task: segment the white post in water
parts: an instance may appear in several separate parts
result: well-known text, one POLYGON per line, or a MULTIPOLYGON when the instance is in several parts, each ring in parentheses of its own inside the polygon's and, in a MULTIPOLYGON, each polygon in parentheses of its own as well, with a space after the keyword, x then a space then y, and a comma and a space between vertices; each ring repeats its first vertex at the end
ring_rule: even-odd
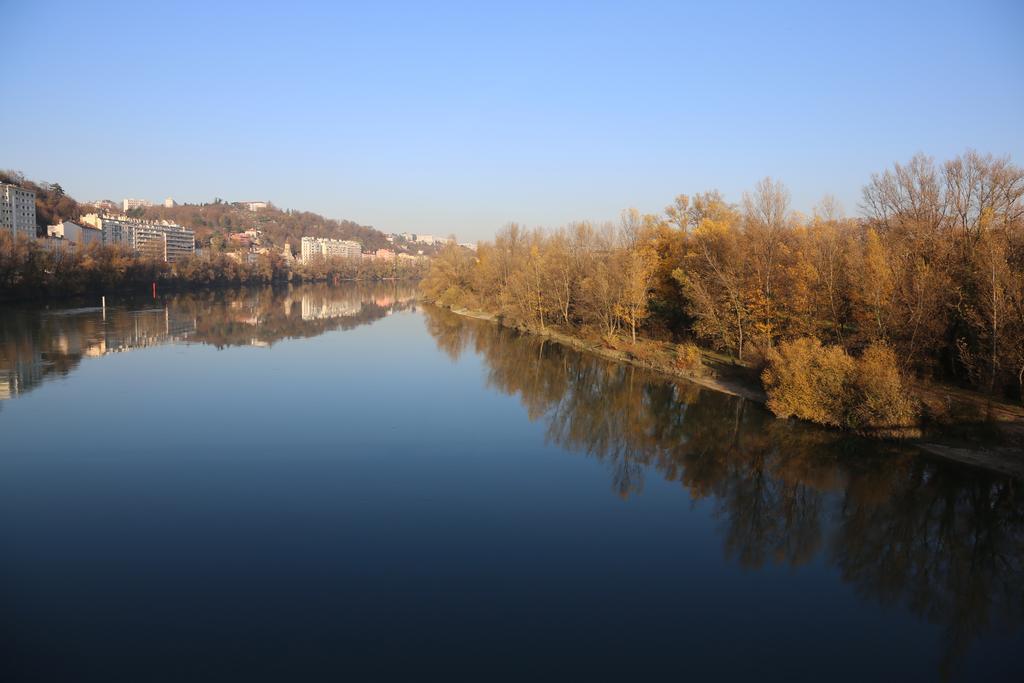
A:
POLYGON ((105 322, 105 296, 101 297, 102 314, 102 318, 105 322))

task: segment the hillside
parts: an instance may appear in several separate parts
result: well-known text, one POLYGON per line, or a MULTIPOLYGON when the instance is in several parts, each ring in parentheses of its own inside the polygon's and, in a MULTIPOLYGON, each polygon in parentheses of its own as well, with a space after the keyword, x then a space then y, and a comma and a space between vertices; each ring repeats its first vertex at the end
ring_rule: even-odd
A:
POLYGON ((315 213, 303 211, 283 210, 273 206, 255 211, 248 210, 244 205, 225 202, 218 199, 211 203, 201 204, 184 204, 172 207, 155 206, 131 210, 128 215, 153 219, 169 220, 193 229, 200 244, 206 244, 225 240, 229 234, 253 228, 263 231, 264 241, 273 247, 282 247, 287 240, 296 250, 302 236, 316 236, 359 241, 365 251, 387 247, 388 243, 383 233, 371 227, 361 225, 352 221, 330 219, 315 213))
MULTIPOLYGON (((272 206, 258 211, 249 211, 244 205, 229 203, 216 198, 212 203, 178 205, 174 207, 153 206, 126 212, 131 216, 173 221, 194 230, 199 244, 206 247, 211 240, 224 242, 230 233, 256 228, 263 231, 264 240, 269 246, 282 247, 287 240, 297 252, 301 236, 318 236, 359 241, 365 251, 383 248, 389 245, 383 233, 369 226, 364 226, 352 221, 330 219, 312 212, 284 210, 272 206)), ((79 202, 65 193, 59 184, 25 179, 23 174, 10 170, 0 170, 0 183, 10 183, 36 192, 37 234, 44 235, 46 226, 61 220, 73 220, 97 209, 90 204, 79 202)))

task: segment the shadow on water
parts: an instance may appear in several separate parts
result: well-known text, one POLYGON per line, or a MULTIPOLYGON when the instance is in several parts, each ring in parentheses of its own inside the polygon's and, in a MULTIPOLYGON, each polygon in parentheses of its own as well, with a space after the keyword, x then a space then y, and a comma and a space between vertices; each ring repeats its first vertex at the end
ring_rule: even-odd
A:
POLYGON ((658 476, 682 486, 693 500, 710 499, 720 520, 725 555, 745 568, 756 569, 768 564, 799 566, 821 556, 865 600, 904 608, 942 630, 939 669, 949 678, 976 637, 1016 631, 1024 615, 1024 492, 1012 478, 924 458, 899 445, 873 442, 795 422, 776 420, 758 405, 568 349, 555 343, 427 306, 423 310, 427 328, 439 348, 454 360, 469 349, 484 359, 489 386, 520 399, 530 419, 544 421, 548 441, 606 464, 614 493, 625 498, 642 492, 645 476, 658 476))

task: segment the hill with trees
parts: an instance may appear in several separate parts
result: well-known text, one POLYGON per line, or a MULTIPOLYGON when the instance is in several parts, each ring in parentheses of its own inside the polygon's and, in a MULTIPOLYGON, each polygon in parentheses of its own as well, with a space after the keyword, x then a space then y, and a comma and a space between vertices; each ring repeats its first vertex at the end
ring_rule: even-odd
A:
POLYGON ((155 206, 130 210, 127 215, 141 218, 172 221, 194 230, 198 243, 216 248, 227 243, 229 234, 250 229, 262 230, 264 243, 280 249, 288 241, 296 251, 302 236, 314 236, 358 241, 366 252, 390 246, 385 236, 380 230, 351 221, 331 219, 312 212, 281 209, 273 206, 251 212, 244 203, 230 203, 216 197, 211 203, 177 205, 173 207, 155 206))
MULTIPOLYGON (((390 246, 385 234, 370 226, 362 225, 350 220, 331 219, 312 212, 282 209, 272 206, 251 212, 245 204, 226 202, 218 197, 209 203, 183 204, 172 207, 154 206, 130 210, 126 214, 138 218, 172 221, 193 230, 199 246, 223 247, 231 233, 257 229, 263 231, 263 240, 268 246, 282 248, 288 241, 296 252, 302 236, 314 236, 358 241, 366 252, 390 246)), ((37 235, 45 235, 46 227, 61 220, 74 220, 99 209, 89 203, 77 201, 66 194, 60 184, 29 180, 20 172, 0 169, 0 183, 9 183, 36 192, 37 235)))

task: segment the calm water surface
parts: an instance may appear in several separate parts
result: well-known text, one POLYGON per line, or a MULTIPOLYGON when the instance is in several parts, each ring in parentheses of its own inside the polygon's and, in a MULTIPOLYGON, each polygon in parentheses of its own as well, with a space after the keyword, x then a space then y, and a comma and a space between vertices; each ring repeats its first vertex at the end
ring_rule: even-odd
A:
POLYGON ((403 678, 649 679, 870 680, 1024 680, 1024 490, 1018 481, 924 458, 910 451, 772 419, 757 406, 416 304, 408 286, 266 289, 115 301, 106 310, 3 307, 0 321, 0 681, 321 680, 403 678))

